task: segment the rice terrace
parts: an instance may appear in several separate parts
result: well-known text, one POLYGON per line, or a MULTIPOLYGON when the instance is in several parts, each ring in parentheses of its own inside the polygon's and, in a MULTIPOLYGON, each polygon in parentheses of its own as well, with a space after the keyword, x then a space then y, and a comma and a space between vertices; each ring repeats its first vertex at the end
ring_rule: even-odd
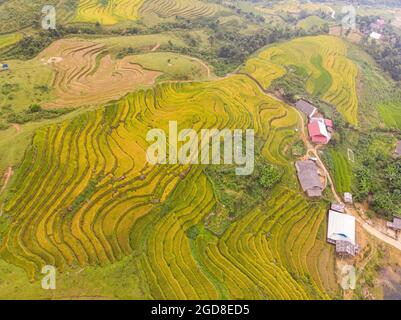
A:
POLYGON ((111 300, 324 300, 364 300, 401 299, 401 292, 397 292, 401 260, 401 30, 396 22, 401 5, 399 0, 359 1, 354 25, 344 22, 350 4, 342 1, 194 0, 54 0, 48 1, 0 0, 0 300, 111 300), (244 174, 239 174, 239 164, 252 167, 244 174), (150 161, 150 149, 157 161, 150 161))

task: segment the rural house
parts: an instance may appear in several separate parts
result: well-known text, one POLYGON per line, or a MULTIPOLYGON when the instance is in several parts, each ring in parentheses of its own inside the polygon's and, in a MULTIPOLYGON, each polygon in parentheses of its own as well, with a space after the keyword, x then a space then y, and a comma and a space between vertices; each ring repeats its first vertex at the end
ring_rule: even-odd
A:
POLYGON ((318 173, 318 168, 314 161, 308 160, 304 161, 296 161, 296 167, 299 181, 304 192, 310 197, 321 197, 323 190, 323 186, 318 173))
POLYGON ((344 199, 345 203, 352 204, 353 204, 353 197, 351 193, 347 192, 345 192, 344 195, 344 199))
POLYGON ((313 143, 322 144, 328 144, 331 139, 331 135, 330 131, 332 131, 333 124, 331 120, 320 118, 311 118, 309 123, 308 126, 309 135, 313 143))
POLYGON ((387 222, 387 227, 392 229, 396 231, 397 231, 401 230, 401 218, 397 217, 393 217, 393 221, 391 222, 387 222))
POLYGON ((356 243, 355 238, 355 217, 332 210, 329 211, 328 228, 327 241, 332 244, 336 244, 336 253, 340 255, 347 255, 354 256, 359 252, 359 247, 356 243))
POLYGON ((382 34, 378 33, 374 31, 372 33, 371 31, 370 38, 377 40, 380 40, 382 38, 382 34))
POLYGON ((341 203, 334 203, 332 204, 331 205, 331 210, 333 210, 337 212, 344 213, 345 211, 345 204, 341 203))
POLYGON ((302 100, 297 101, 295 105, 297 109, 305 114, 310 118, 312 118, 315 113, 316 113, 317 109, 315 106, 305 100, 300 99, 302 100))

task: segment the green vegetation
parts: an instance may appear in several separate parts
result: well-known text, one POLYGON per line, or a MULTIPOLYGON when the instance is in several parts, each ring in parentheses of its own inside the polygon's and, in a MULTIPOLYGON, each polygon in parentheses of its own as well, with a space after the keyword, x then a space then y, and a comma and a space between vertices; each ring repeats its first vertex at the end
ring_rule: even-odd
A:
POLYGON ((326 153, 325 158, 326 162, 333 173, 334 181, 336 189, 340 194, 351 191, 352 180, 352 167, 349 161, 347 156, 347 152, 342 150, 337 150, 331 147, 326 153))
POLYGON ((317 16, 309 16, 304 19, 299 21, 297 25, 299 27, 308 31, 315 29, 318 29, 324 27, 326 23, 326 21, 321 18, 317 16))
POLYGON ((161 81, 170 79, 179 80, 198 80, 207 79, 209 76, 207 67, 202 62, 190 57, 188 57, 173 53, 157 52, 153 52, 155 53, 140 54, 133 56, 131 60, 132 63, 136 63, 147 69, 161 71, 164 75, 157 80, 161 81))
POLYGON ((209 219, 207 228, 220 236, 224 232, 231 222, 239 219, 253 208, 269 197, 271 190, 281 179, 280 171, 275 167, 266 162, 260 155, 256 160, 256 167, 252 175, 243 177, 235 175, 235 168, 231 168, 227 166, 209 166, 205 168, 205 172, 212 184, 217 201, 216 207, 214 208, 214 212, 209 219))
POLYGON ((16 113, 12 112, 6 112, 7 121, 10 123, 24 124, 24 123, 46 119, 52 119, 73 111, 73 109, 60 108, 58 109, 43 109, 38 105, 31 105, 28 109, 21 112, 16 113))
POLYGON ((358 162, 354 169, 354 192, 355 196, 358 201, 368 201, 374 211, 390 219, 393 215, 401 215, 401 202, 399 201, 401 196, 401 161, 390 157, 394 149, 394 140, 390 137, 384 135, 370 134, 368 135, 361 135, 359 139, 357 152, 358 156, 358 162))

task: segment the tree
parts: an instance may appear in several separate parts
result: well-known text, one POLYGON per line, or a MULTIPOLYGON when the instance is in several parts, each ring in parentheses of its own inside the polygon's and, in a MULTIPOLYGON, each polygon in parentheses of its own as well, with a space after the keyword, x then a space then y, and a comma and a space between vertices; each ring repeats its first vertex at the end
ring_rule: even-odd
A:
POLYGON ((36 104, 33 104, 29 106, 29 112, 32 113, 36 113, 42 111, 42 107, 40 105, 36 104))

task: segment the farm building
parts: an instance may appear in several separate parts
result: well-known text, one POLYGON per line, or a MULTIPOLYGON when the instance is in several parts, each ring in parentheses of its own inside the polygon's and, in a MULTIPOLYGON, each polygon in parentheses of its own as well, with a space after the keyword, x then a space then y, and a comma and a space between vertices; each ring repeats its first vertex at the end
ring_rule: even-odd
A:
POLYGON ((333 124, 331 120, 329 120, 321 118, 311 118, 309 123, 308 126, 309 135, 313 143, 322 144, 328 144, 331 139, 331 135, 330 131, 332 130, 333 124))
POLYGON ((381 34, 374 31, 370 34, 370 38, 377 40, 380 40, 382 36, 381 34))
POLYGON ((315 113, 316 113, 317 109, 315 106, 305 100, 298 100, 295 105, 297 109, 305 114, 310 118, 312 118, 315 113))
POLYGON ((318 173, 318 168, 314 162, 310 160, 296 162, 296 167, 300 183, 303 190, 310 197, 318 197, 322 196, 323 186, 318 173))
POLYGON ((344 213, 345 211, 345 204, 341 203, 332 203, 331 206, 331 210, 338 211, 336 212, 344 213))
POLYGON ((9 65, 7 64, 1 64, 1 66, 0 71, 4 71, 9 70, 9 65))
POLYGON ((395 231, 401 230, 401 218, 397 217, 393 217, 393 221, 391 222, 387 222, 387 227, 392 228, 390 229, 397 230, 395 231))
POLYGON ((354 256, 359 252, 359 248, 355 240, 355 217, 332 210, 329 211, 328 228, 327 241, 332 244, 336 244, 336 253, 340 255, 349 255, 354 256))
POLYGON ((345 203, 352 204, 353 204, 353 197, 351 193, 347 192, 345 192, 344 195, 344 199, 345 203))
POLYGON ((397 143, 395 151, 395 156, 398 157, 396 158, 401 157, 401 140, 400 140, 398 141, 397 142, 397 143))

